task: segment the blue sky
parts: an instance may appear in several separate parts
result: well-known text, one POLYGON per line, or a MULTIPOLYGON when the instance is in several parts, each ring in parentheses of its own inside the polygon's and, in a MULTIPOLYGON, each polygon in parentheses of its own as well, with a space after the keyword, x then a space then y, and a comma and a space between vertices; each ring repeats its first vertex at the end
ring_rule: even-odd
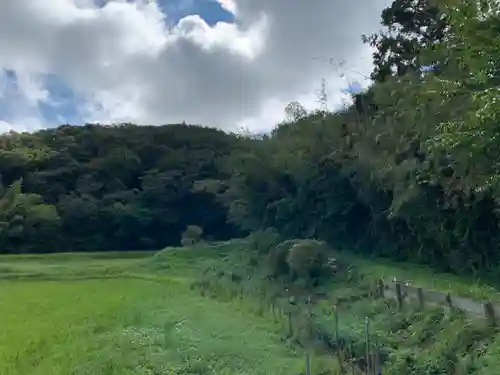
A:
POLYGON ((348 87, 342 90, 345 93, 353 94, 357 94, 363 91, 363 87, 362 86, 359 82, 355 81, 350 83, 349 83, 348 87))
POLYGON ((44 2, 42 10, 40 0, 14 1, 0 12, 0 132, 10 129, 25 130, 56 126, 65 123, 79 125, 87 121, 107 123, 130 122, 141 124, 160 124, 184 121, 233 131, 242 128, 268 130, 284 119, 284 109, 290 101, 300 100, 309 111, 317 108, 316 95, 321 79, 327 82, 328 107, 333 110, 345 105, 346 93, 355 93, 369 84, 365 78, 372 69, 371 49, 360 41, 360 35, 378 31, 380 11, 388 0, 362 0, 364 7, 349 0, 317 0, 313 2, 282 0, 57 0, 44 2), (346 77, 328 64, 316 64, 314 56, 326 56, 331 62, 344 62, 349 71, 360 72, 359 78, 346 77), (100 2, 103 11, 81 8, 89 1, 100 2), (236 11, 236 17, 223 7, 236 11), (165 30, 177 25, 169 33, 165 30))
POLYGON ((222 8, 219 3, 213 0, 178 0, 174 1, 170 0, 160 0, 159 2, 168 15, 171 21, 175 23, 180 19, 191 14, 199 14, 210 26, 220 21, 227 22, 232 22, 234 19, 233 15, 222 8))
MULTIPOLYGON (((73 124, 81 124, 82 119, 76 108, 83 102, 83 98, 80 97, 60 79, 55 75, 49 75, 41 78, 45 86, 50 93, 53 102, 49 103, 41 102, 38 106, 38 110, 46 122, 52 124, 60 124, 63 120, 68 123, 73 124)), ((168 22, 174 24, 184 17, 189 15, 196 14, 202 18, 211 26, 219 22, 233 22, 234 18, 232 14, 223 9, 215 0, 159 0, 159 4, 167 14, 168 22)), ((18 95, 17 84, 18 77, 14 71, 8 70, 0 72, 0 77, 2 76, 7 81, 5 85, 0 86, 0 119, 8 122, 12 120, 15 115, 16 108, 12 108, 12 99, 13 95, 18 95)), ((102 0, 102 5, 106 2, 102 0)))

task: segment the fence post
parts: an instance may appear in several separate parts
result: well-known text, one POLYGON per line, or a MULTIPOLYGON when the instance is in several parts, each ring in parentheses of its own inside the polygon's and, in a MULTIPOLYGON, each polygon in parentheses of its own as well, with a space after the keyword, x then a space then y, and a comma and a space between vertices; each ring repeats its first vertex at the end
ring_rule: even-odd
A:
POLYGON ((373 372, 374 375, 380 375, 381 371, 380 354, 380 345, 378 340, 376 340, 375 345, 375 354, 373 372))
POLYGON ((292 337, 293 335, 292 317, 292 313, 290 310, 288 313, 288 323, 289 337, 292 337))
POLYGON ((423 289, 419 287, 417 290, 417 294, 419 306, 420 309, 423 309, 424 307, 425 302, 424 299, 423 289))
POLYGON ((334 306, 334 314, 335 332, 335 341, 337 350, 337 354, 339 350, 339 319, 338 306, 334 306))
POLYGON ((378 290, 379 296, 380 298, 384 298, 385 295, 384 294, 385 285, 383 279, 378 279, 378 290))
POLYGON ((403 299, 401 289, 401 284, 397 282, 395 284, 396 297, 397 297, 398 308, 401 309, 403 305, 403 299))
POLYGON ((356 362, 356 355, 353 342, 352 344, 351 342, 350 346, 351 356, 351 365, 352 375, 355 375, 355 371, 356 365, 355 360, 356 362))
POLYGON ((492 303, 489 301, 485 301, 484 303, 483 301, 483 306, 486 319, 487 319, 488 324, 492 325, 492 326, 496 325, 496 321, 495 312, 492 303))
POLYGON ((371 364, 370 351, 370 344, 369 323, 369 319, 367 316, 365 319, 365 337, 366 345, 365 349, 366 359, 366 375, 371 374, 371 370, 372 368, 371 364))
POLYGON ((306 375, 311 375, 310 364, 310 357, 309 353, 306 353, 306 375))
POLYGON ((313 328, 312 317, 311 300, 311 296, 309 293, 308 300, 308 309, 307 314, 308 314, 307 318, 307 322, 309 333, 310 338, 314 337, 313 336, 313 328))
POLYGON ((448 306, 448 307, 452 308, 453 307, 451 295, 449 292, 446 295, 446 302, 448 306))
POLYGON ((334 307, 334 313, 335 333, 335 348, 337 356, 337 358, 340 368, 341 373, 343 373, 343 365, 341 356, 341 352, 339 338, 339 316, 338 307, 336 304, 334 307))

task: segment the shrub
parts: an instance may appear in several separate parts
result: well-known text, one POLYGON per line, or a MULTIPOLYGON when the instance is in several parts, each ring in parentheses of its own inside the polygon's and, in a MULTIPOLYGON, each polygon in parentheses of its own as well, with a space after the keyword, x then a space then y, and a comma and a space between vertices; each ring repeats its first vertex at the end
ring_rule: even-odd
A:
POLYGON ((253 249, 262 254, 268 253, 280 243, 280 237, 277 231, 273 228, 270 227, 263 230, 259 230, 253 233, 249 236, 250 246, 253 249))
POLYGON ((310 279, 319 278, 323 273, 327 265, 328 257, 328 248, 325 242, 306 239, 292 245, 289 250, 286 261, 291 271, 297 276, 306 280, 310 279))
POLYGON ((290 248, 294 245, 303 240, 293 239, 291 240, 287 240, 271 248, 269 252, 268 259, 268 263, 271 274, 276 277, 281 276, 290 276, 290 268, 287 259, 290 248))
POLYGON ((288 249, 286 248, 277 246, 277 247, 271 249, 268 256, 268 264, 270 272, 275 277, 287 275, 289 274, 289 267, 287 263, 288 249))
POLYGON ((194 225, 189 225, 186 229, 182 236, 181 241, 182 246, 190 246, 200 242, 203 233, 203 229, 201 227, 194 225))

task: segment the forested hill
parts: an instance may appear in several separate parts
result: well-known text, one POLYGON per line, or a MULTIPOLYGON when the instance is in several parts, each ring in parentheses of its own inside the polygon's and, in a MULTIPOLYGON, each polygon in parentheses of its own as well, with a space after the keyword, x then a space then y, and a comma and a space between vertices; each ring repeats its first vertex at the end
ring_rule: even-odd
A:
POLYGON ((306 113, 297 103, 287 109, 293 120, 278 126, 271 135, 260 139, 231 135, 211 129, 178 125, 159 127, 135 127, 66 126, 33 134, 12 134, 1 137, 0 167, 4 186, 23 180, 7 191, 0 204, 0 248, 2 252, 155 248, 177 243, 187 225, 199 225, 207 237, 224 238, 267 228, 286 238, 311 237, 325 239, 335 246, 397 259, 421 262, 441 269, 459 272, 497 272, 499 263, 500 137, 499 119, 500 45, 496 39, 500 28, 499 5, 465 0, 421 1, 396 0, 381 14, 385 31, 364 39, 375 47, 372 88, 354 97, 354 104, 339 113, 306 113))
POLYGON ((11 188, 10 195, 18 195, 16 205, 7 210, 0 210, 0 222, 4 222, 0 239, 1 252, 152 249, 179 243, 180 235, 188 225, 194 224, 204 228, 206 235, 218 239, 235 236, 239 233, 226 221, 226 211, 210 194, 192 191, 193 181, 208 178, 226 178, 225 160, 237 143, 234 137, 213 129, 183 125, 172 125, 159 127, 124 125, 116 127, 89 125, 84 127, 64 126, 31 134, 5 134, 0 139, 0 169, 4 188, 22 179, 21 188, 24 195, 20 195, 11 188))

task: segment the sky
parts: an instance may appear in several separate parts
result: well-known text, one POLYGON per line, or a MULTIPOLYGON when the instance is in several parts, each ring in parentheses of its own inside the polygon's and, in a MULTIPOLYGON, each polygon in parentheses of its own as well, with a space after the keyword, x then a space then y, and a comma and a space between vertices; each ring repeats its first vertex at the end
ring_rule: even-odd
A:
POLYGON ((289 102, 299 100, 308 110, 318 107, 317 99, 322 80, 326 82, 329 109, 335 109, 346 104, 349 90, 359 90, 370 84, 367 78, 372 68, 370 47, 361 42, 361 35, 374 33, 380 29, 380 13, 389 0, 71 0, 0 0, 0 131, 31 131, 65 124, 106 123, 166 124, 184 122, 221 128, 230 131, 245 129, 256 132, 269 130, 284 118, 284 109, 289 102))

